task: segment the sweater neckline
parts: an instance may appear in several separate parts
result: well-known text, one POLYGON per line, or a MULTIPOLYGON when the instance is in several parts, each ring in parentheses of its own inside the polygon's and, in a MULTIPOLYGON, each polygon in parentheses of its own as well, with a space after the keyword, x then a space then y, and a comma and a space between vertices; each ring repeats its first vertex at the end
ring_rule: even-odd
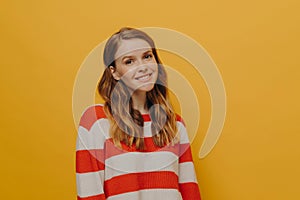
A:
POLYGON ((149 121, 151 121, 150 114, 142 114, 142 115, 144 122, 149 121))

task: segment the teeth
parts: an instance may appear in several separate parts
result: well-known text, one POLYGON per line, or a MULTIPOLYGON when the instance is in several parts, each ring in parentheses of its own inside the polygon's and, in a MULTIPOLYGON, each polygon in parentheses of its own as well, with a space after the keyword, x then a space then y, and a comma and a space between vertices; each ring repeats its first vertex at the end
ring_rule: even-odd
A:
POLYGON ((139 78, 136 79, 138 80, 144 80, 148 78, 151 74, 146 75, 139 78))

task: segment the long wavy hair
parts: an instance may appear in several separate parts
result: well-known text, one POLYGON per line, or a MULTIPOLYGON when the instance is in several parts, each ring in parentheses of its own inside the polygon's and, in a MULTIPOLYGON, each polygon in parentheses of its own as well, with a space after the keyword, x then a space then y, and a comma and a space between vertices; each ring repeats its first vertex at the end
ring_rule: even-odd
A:
POLYGON ((146 92, 146 106, 150 113, 152 137, 154 144, 159 147, 162 147, 169 144, 174 144, 178 142, 176 119, 176 115, 170 102, 168 93, 167 82, 167 74, 157 53, 154 42, 145 32, 134 28, 124 27, 110 37, 106 43, 104 50, 103 59, 106 68, 98 84, 98 91, 104 100, 104 111, 110 123, 110 135, 115 145, 121 148, 121 143, 125 143, 129 147, 135 146, 137 150, 145 150, 143 131, 144 122, 142 114, 137 110, 133 108, 133 104, 130 92, 123 81, 114 79, 110 70, 109 66, 116 68, 115 61, 115 54, 123 40, 128 40, 137 38, 146 41, 151 46, 152 52, 157 62, 158 68, 158 78, 152 90, 146 92))

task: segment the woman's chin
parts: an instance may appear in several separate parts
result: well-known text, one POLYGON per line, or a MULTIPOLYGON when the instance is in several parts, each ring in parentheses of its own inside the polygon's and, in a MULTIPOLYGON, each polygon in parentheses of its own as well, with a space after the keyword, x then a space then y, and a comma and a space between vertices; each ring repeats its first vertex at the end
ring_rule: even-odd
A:
POLYGON ((144 84, 140 87, 135 90, 135 91, 142 92, 147 92, 151 91, 154 87, 154 83, 146 83, 148 84, 144 84))

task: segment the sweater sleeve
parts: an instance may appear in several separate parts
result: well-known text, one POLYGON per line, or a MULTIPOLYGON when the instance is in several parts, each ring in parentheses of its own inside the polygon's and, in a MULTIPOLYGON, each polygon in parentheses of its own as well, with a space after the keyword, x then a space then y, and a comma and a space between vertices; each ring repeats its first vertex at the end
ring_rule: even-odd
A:
POLYGON ((80 120, 80 123, 78 127, 78 132, 76 146, 76 176, 77 196, 77 200, 104 200, 106 199, 104 191, 104 172, 105 168, 104 161, 104 146, 105 138, 101 128, 101 120, 98 119, 96 112, 97 110, 92 107, 87 109, 83 114, 80 120))
POLYGON ((178 122, 179 126, 178 127, 180 135, 180 147, 179 168, 179 189, 182 196, 183 200, 201 200, 200 192, 194 166, 191 149, 190 144, 185 125, 182 119, 180 120, 182 121, 178 122))

